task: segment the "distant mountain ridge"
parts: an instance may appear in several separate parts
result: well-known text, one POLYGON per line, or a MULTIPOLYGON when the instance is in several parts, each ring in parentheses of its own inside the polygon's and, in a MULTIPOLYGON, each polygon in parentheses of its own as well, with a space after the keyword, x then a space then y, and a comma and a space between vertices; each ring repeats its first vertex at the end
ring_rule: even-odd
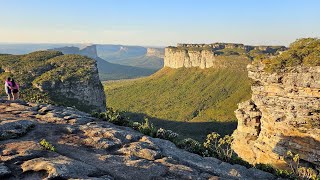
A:
MULTIPOLYGON (((100 78, 102 81, 107 80, 122 79, 126 79, 144 76, 147 76, 152 74, 157 70, 153 69, 150 69, 131 66, 122 65, 113 63, 111 63, 99 57, 98 53, 97 48, 98 45, 91 45, 81 48, 72 46, 68 46, 64 47, 49 49, 52 50, 59 51, 63 53, 64 54, 77 54, 87 56, 96 60, 98 66, 100 78)), ((112 46, 108 46, 108 47, 112 49, 112 46)), ((122 51, 126 51, 124 50, 122 49, 122 51)))
POLYGON ((164 49, 165 48, 156 48, 150 47, 134 46, 112 45, 101 45, 97 44, 97 50, 98 56, 108 61, 109 62, 128 66, 132 66, 149 69, 155 70, 159 70, 163 67, 164 49))
MULTIPOLYGON (((105 44, 60 44, 0 44, 0 54, 9 54, 20 55, 30 53, 35 51, 51 49, 52 50, 58 50, 66 54, 76 54, 85 55, 92 58, 96 59, 99 67, 100 77, 102 80, 125 79, 151 75, 152 74, 163 67, 163 58, 160 57, 147 55, 147 48, 148 47, 105 44)), ((164 49, 160 48, 155 48, 158 49, 164 49)))

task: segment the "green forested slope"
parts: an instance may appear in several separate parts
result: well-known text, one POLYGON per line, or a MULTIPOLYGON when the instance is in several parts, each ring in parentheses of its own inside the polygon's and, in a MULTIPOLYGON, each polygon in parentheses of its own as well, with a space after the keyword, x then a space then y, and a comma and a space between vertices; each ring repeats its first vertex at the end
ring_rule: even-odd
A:
POLYGON ((109 82, 105 83, 105 89, 107 96, 107 105, 121 111, 125 111, 129 113, 133 119, 138 120, 145 116, 151 117, 152 122, 158 127, 162 127, 173 130, 185 136, 192 137, 197 139, 201 138, 211 131, 216 131, 222 134, 231 133, 236 126, 236 119, 234 115, 234 111, 237 107, 237 103, 245 100, 250 97, 250 83, 247 77, 246 65, 250 62, 245 56, 230 56, 224 60, 230 62, 227 67, 219 68, 200 69, 196 68, 181 68, 177 69, 165 68, 150 77, 137 80, 109 82))
POLYGON ((126 58, 122 59, 110 60, 110 62, 117 63, 123 65, 138 67, 142 68, 159 70, 160 69, 163 67, 163 58, 161 58, 154 56, 150 56, 142 55, 144 56, 126 58))

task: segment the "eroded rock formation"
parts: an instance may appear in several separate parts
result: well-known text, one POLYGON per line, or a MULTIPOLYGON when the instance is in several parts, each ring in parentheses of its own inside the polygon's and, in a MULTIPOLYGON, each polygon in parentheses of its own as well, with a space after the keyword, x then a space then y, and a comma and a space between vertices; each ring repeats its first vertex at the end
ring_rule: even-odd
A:
POLYGON ((66 108, 43 104, 38 104, 19 102, 12 102, 0 101, 0 133, 1 137, 0 142, 0 179, 93 179, 97 180, 116 179, 234 179, 275 179, 274 175, 252 168, 248 169, 239 165, 232 165, 213 158, 204 158, 177 148, 174 144, 168 141, 145 136, 129 128, 117 126, 91 117, 90 115, 71 108, 66 108), (39 143, 43 138, 55 147, 55 152, 44 149, 39 143))
POLYGON ((263 64, 258 63, 256 64, 248 65, 249 77, 254 80, 252 87, 252 97, 249 101, 239 104, 239 108, 235 111, 238 119, 238 127, 233 135, 235 140, 232 147, 240 157, 252 163, 260 163, 271 164, 280 167, 285 167, 285 162, 282 158, 288 150, 299 154, 302 160, 312 164, 320 165, 320 66, 310 67, 306 67, 300 66, 289 68, 285 71, 277 73, 271 73, 265 72, 263 64))
POLYGON ((216 59, 212 50, 200 50, 202 51, 196 50, 195 51, 183 49, 166 48, 165 51, 164 66, 166 67, 175 68, 188 67, 186 68, 193 67, 200 67, 201 69, 208 68, 212 67, 216 59))
MULTIPOLYGON (((62 79, 53 78, 45 81, 39 81, 33 82, 33 86, 39 89, 43 92, 48 92, 54 102, 65 105, 70 106, 74 106, 81 110, 85 110, 86 112, 95 111, 93 110, 105 111, 106 107, 106 98, 101 81, 100 82, 98 70, 96 63, 89 64, 92 67, 87 67, 91 71, 87 71, 84 77, 87 76, 87 78, 82 78, 80 75, 80 78, 67 81, 62 79)), ((94 60, 88 59, 89 62, 94 60)))
POLYGON ((198 67, 202 69, 219 66, 220 62, 217 60, 217 56, 223 54, 232 55, 244 55, 248 56, 250 51, 260 51, 258 52, 270 55, 286 50, 287 48, 283 46, 250 46, 242 44, 228 43, 213 43, 211 44, 178 44, 177 47, 169 47, 165 48, 164 65, 165 67, 176 68, 186 67, 187 68, 194 67, 198 67), (227 49, 230 52, 222 52, 227 49))
MULTIPOLYGON (((0 57, 0 69, 3 69, 2 74, 0 71, 0 75, 4 77, 9 76, 13 77, 19 84, 21 88, 21 98, 33 102, 51 102, 49 103, 69 106, 74 106, 79 109, 84 110, 89 112, 95 110, 105 111, 106 105, 106 100, 104 90, 99 78, 97 64, 95 60, 86 56, 67 54, 65 55, 58 51, 51 51, 38 51, 23 55, 4 55, 0 57), (12 61, 14 58, 14 64, 12 61)), ((96 52, 95 47, 91 48, 87 48, 87 52, 93 52, 93 57, 96 52)), ((66 51, 71 52, 76 50, 73 47, 68 47, 66 51)), ((4 88, 2 83, 0 90, 0 93, 3 93, 4 88)))

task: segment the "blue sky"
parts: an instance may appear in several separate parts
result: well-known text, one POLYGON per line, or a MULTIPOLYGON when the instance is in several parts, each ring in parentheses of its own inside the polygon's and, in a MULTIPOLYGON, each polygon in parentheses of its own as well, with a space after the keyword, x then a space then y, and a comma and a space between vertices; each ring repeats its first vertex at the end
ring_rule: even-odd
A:
POLYGON ((178 43, 201 43, 224 42, 233 42, 257 45, 260 44, 265 45, 269 44, 286 45, 298 38, 305 37, 320 37, 320 0, 314 0, 241 0, 123 0, 0 0, 0 42, 47 43, 93 43, 166 46, 178 43))

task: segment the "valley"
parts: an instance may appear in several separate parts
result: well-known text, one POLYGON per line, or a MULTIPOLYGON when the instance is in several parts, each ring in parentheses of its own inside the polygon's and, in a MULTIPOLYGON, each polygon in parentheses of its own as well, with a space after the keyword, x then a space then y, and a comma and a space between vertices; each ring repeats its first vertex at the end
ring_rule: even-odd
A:
POLYGON ((156 48, 156 52, 153 54, 148 53, 148 47, 136 46, 112 45, 96 44, 0 44, 0 54, 7 54, 20 55, 42 50, 56 50, 61 52, 64 54, 76 54, 80 55, 87 56, 96 60, 99 70, 99 76, 102 81, 108 80, 129 79, 143 77, 148 76, 154 73, 163 67, 163 57, 158 54, 163 54, 163 48, 156 48))
POLYGON ((148 77, 136 80, 128 81, 106 81, 104 85, 108 106, 124 113, 134 121, 143 121, 144 118, 148 118, 156 127, 168 129, 178 133, 183 137, 190 137, 197 140, 201 140, 205 139, 206 135, 211 132, 216 132, 222 135, 230 134, 237 128, 237 120, 233 112, 237 109, 237 104, 250 98, 251 92, 250 85, 252 84, 247 75, 246 66, 252 62, 252 59, 262 56, 266 57, 274 55, 286 49, 284 46, 249 46, 241 44, 227 43, 215 43, 211 44, 178 44, 177 47, 169 47, 165 48, 164 67, 154 74, 148 77))
POLYGON ((0 20, 0 180, 299 180, 320 180, 320 22, 320 0, 223 1, 201 0, 196 1, 176 0, 101 1, 69 0, 42 1, 36 0, 1 1, 0 20))

